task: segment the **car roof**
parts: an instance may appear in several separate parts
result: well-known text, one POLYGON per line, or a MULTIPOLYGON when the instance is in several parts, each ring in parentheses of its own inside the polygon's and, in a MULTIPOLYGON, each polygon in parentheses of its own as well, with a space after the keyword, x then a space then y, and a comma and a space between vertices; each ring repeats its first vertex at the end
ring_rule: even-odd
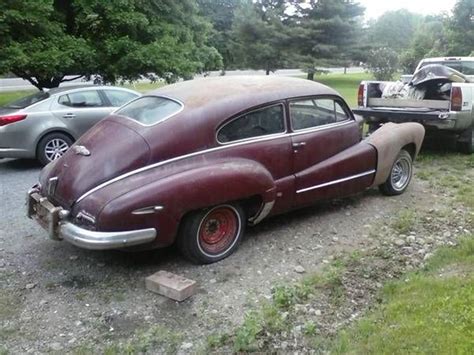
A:
POLYGON ((341 97, 335 90, 316 82, 299 78, 268 76, 224 76, 186 81, 171 85, 152 91, 148 95, 164 96, 182 102, 184 106, 183 113, 195 110, 221 111, 221 115, 229 115, 232 111, 239 112, 249 108, 289 98, 320 95, 331 95, 341 97))
POLYGON ((428 58, 422 59, 422 62, 441 62, 448 61, 446 62, 453 61, 474 61, 474 57, 437 57, 433 58, 428 58))
POLYGON ((139 94, 139 93, 133 90, 127 88, 112 86, 100 85, 96 85, 85 84, 81 85, 76 85, 64 86, 53 88, 47 91, 50 95, 53 95, 77 90, 88 89, 114 89, 132 92, 139 94))

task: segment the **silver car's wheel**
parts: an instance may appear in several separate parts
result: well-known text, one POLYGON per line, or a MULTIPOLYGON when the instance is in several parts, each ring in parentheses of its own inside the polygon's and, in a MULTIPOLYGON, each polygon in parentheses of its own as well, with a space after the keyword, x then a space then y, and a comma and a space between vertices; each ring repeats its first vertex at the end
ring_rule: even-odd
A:
POLYGON ((69 148, 73 144, 73 140, 68 136, 62 133, 58 133, 49 134, 42 138, 38 145, 37 152, 37 156, 39 161, 44 165, 61 157, 69 148))
POLYGON ((400 195, 405 191, 409 184, 411 180, 413 172, 413 164, 411 155, 405 150, 401 150, 394 163, 391 170, 388 178, 385 183, 379 186, 381 192, 387 195, 400 195))
POLYGON ((409 180, 411 176, 411 161, 408 157, 403 155, 399 157, 393 166, 390 178, 391 178, 391 183, 394 189, 398 191, 402 191, 408 184, 409 180))
POLYGON ((69 144, 65 141, 62 139, 58 138, 50 140, 46 145, 45 148, 45 155, 48 160, 51 161, 55 160, 62 156, 69 148, 69 144))

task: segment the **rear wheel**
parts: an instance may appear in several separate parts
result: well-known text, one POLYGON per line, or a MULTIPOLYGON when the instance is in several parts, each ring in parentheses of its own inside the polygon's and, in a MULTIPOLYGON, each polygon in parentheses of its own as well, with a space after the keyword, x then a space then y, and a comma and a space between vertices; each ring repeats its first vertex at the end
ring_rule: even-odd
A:
POLYGON ((216 262, 225 258, 235 251, 243 236, 245 227, 245 213, 239 205, 235 204, 224 204, 212 208, 200 210, 192 213, 185 217, 179 231, 177 243, 178 247, 184 256, 196 263, 206 264, 216 262))
POLYGON ((465 131, 460 137, 460 138, 457 143, 457 147, 460 152, 467 154, 473 154, 474 152, 474 128, 471 127, 471 128, 465 131))
POLYGON ((48 134, 40 140, 37 149, 37 157, 41 164, 45 165, 56 159, 60 158, 69 148, 73 144, 73 140, 68 136, 62 133, 57 132, 48 134))
POLYGON ((391 170, 390 174, 385 183, 379 186, 380 191, 384 194, 389 196, 398 195, 402 194, 408 186, 411 180, 413 172, 413 165, 411 155, 405 150, 401 150, 394 163, 391 170))

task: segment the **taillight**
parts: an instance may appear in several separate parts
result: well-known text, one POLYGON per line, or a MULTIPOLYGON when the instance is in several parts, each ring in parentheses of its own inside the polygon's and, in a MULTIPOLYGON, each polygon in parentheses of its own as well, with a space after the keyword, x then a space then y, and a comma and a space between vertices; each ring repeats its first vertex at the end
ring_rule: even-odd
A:
POLYGON ((451 111, 461 111, 462 109, 463 102, 462 89, 459 87, 452 87, 451 92, 451 111))
POLYGON ((9 115, 5 116, 0 116, 0 126, 4 126, 9 124, 23 120, 28 116, 26 115, 9 115))
POLYGON ((358 106, 363 107, 364 105, 364 84, 360 84, 358 91, 358 106))

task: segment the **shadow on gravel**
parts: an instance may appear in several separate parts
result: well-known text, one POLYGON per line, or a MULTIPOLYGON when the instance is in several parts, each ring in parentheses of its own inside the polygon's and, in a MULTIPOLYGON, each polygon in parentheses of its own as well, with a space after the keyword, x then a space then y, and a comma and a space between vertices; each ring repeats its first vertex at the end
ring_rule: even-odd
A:
POLYGON ((5 170, 34 170, 41 169, 42 165, 37 161, 32 159, 0 159, 0 171, 5 170))

